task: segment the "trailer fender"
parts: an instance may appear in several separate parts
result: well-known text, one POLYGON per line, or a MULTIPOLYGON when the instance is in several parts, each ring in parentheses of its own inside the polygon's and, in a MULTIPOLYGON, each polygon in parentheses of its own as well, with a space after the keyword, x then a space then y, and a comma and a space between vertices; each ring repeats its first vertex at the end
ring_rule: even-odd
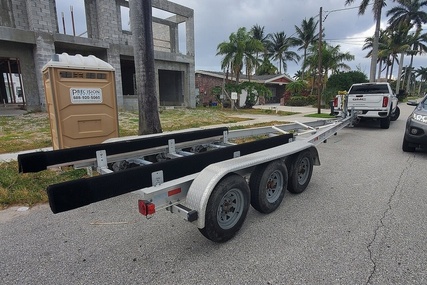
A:
POLYGON ((311 150, 317 159, 314 161, 318 161, 317 151, 312 143, 302 142, 294 142, 257 152, 251 154, 212 164, 203 169, 197 176, 192 183, 189 189, 186 200, 186 204, 189 208, 198 212, 198 219, 194 221, 199 229, 205 228, 205 214, 207 205, 212 192, 219 181, 228 174, 233 173, 240 174, 246 170, 251 168, 257 165, 279 159, 283 159, 286 157, 307 149, 315 149, 311 150))

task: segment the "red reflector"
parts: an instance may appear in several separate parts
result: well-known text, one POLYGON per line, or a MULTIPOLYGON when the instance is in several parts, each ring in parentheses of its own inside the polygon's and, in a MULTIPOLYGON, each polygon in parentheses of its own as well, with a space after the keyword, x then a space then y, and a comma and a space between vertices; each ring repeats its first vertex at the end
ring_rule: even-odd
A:
POLYGON ((142 215, 146 216, 151 215, 155 213, 155 204, 152 203, 146 200, 138 200, 138 203, 139 211, 142 215))
POLYGON ((168 196, 171 196, 181 193, 181 188, 176 188, 178 189, 175 189, 168 191, 168 196))
POLYGON ((387 107, 389 98, 385 96, 383 98, 383 102, 382 107, 387 107))

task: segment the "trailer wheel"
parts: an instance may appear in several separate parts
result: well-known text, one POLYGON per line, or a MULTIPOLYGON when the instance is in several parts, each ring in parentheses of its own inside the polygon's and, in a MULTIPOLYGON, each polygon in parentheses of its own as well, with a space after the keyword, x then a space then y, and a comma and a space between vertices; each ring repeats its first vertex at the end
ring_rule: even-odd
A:
POLYGON ((309 150, 305 150, 298 154, 293 162, 292 169, 290 176, 288 187, 289 192, 296 194, 302 193, 306 188, 310 182, 313 170, 313 158, 309 150))
POLYGON ((233 174, 222 179, 214 188, 207 205, 205 217, 205 227, 199 230, 205 237, 215 242, 225 242, 231 239, 240 229, 246 217, 249 207, 249 188, 244 178, 239 175, 233 174))
POLYGON ((288 179, 288 174, 286 166, 281 160, 277 160, 270 163, 261 165, 255 168, 250 177, 250 181, 249 185, 251 192, 251 205, 258 211, 262 213, 270 213, 276 210, 280 205, 283 199, 286 190, 288 179))

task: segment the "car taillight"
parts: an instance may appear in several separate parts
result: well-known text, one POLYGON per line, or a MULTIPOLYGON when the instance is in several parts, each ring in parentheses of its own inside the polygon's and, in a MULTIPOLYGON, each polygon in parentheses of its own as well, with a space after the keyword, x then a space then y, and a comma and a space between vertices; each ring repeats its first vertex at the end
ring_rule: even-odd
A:
POLYGON ((383 100, 382 107, 387 107, 388 106, 388 102, 389 98, 385 96, 384 95, 383 100))
POLYGON ((335 108, 338 107, 338 97, 335 97, 334 100, 333 104, 335 108))

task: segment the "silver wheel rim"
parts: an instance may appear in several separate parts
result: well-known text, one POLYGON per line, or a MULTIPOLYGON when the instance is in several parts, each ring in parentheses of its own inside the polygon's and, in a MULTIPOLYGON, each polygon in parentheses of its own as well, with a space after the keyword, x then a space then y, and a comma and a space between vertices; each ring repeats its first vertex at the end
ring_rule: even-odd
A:
POLYGON ((268 202, 270 203, 274 203, 279 197, 282 191, 283 187, 283 175, 280 171, 276 170, 269 176, 266 187, 266 197, 268 202))
POLYGON ((310 161, 309 158, 305 157, 301 160, 298 171, 298 183, 301 185, 305 184, 308 178, 310 169, 309 170, 310 165, 310 161))
POLYGON ((222 198, 217 211, 217 219, 219 226, 223 229, 229 229, 236 225, 243 213, 244 203, 244 199, 243 194, 241 190, 236 188, 232 188, 222 198))

